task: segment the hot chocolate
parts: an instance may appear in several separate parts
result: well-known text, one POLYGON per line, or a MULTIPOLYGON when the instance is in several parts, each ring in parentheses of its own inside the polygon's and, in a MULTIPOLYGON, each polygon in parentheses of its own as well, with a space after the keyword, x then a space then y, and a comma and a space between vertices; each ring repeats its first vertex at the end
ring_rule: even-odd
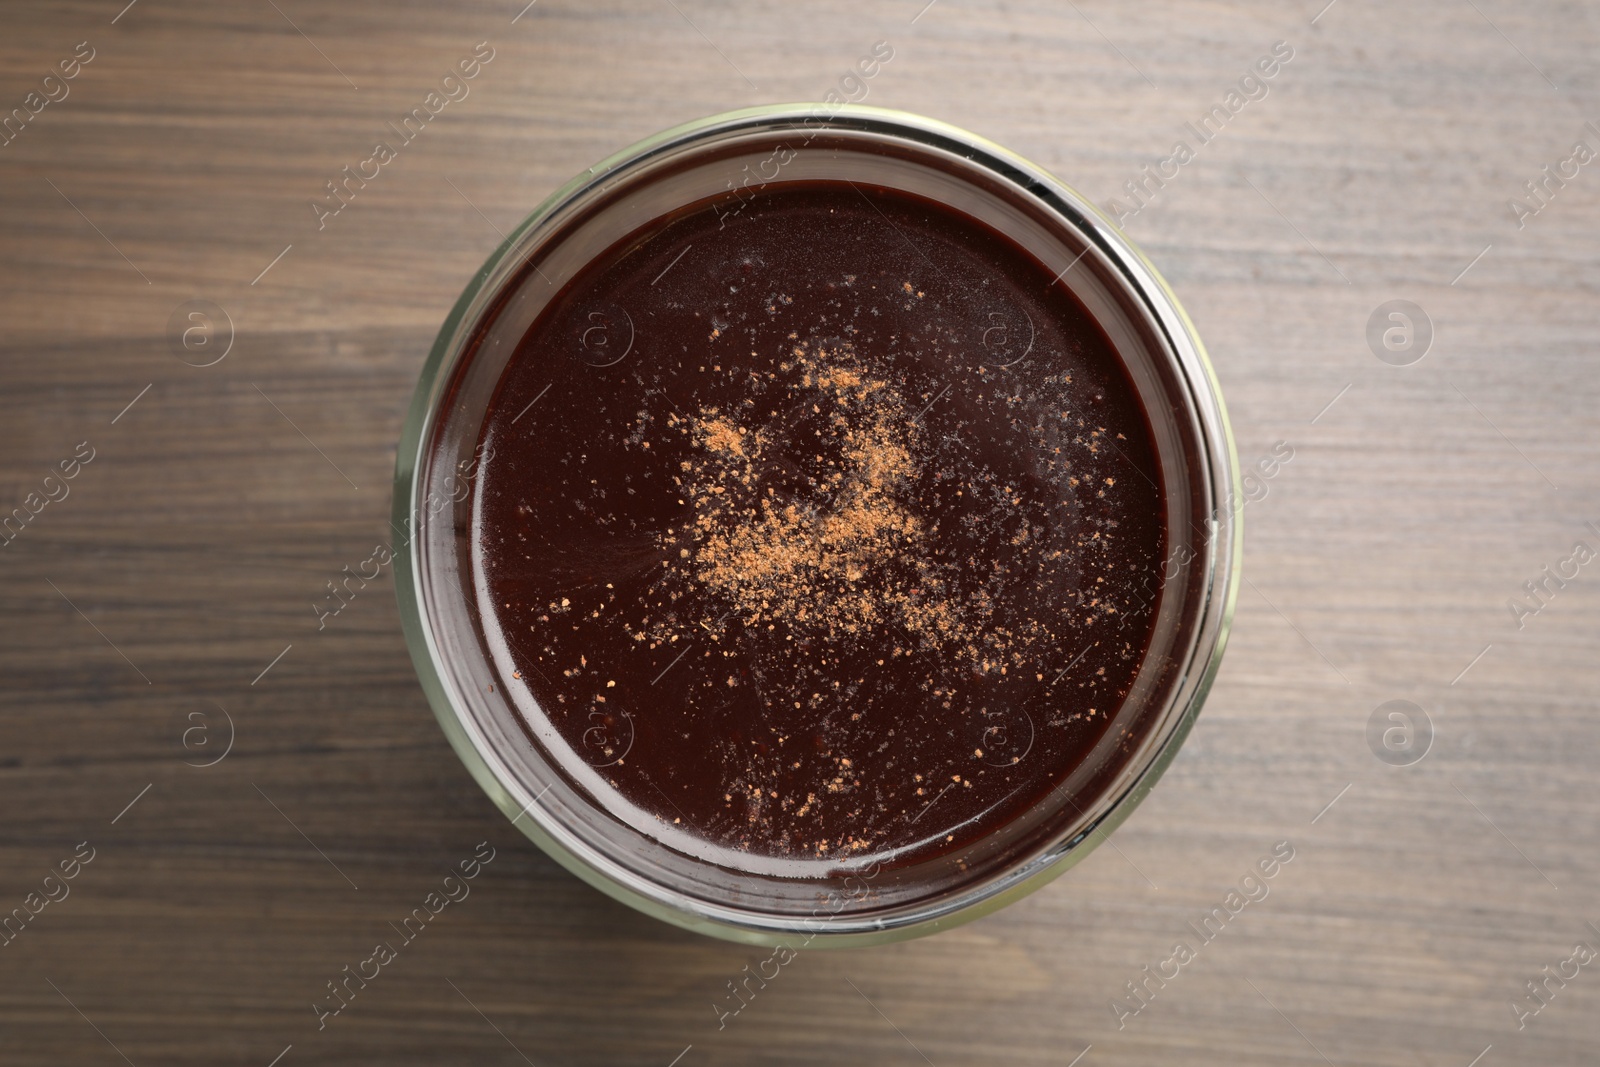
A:
POLYGON ((534 321, 504 372, 482 427, 471 533, 477 608, 491 655, 532 739, 559 765, 598 768, 585 787, 602 808, 631 810, 715 846, 719 856, 795 860, 795 871, 863 860, 898 865, 958 851, 1040 803, 1073 804, 1057 787, 1088 756, 1131 687, 1150 639, 1166 521, 1149 419, 1110 340, 1064 284, 1019 246, 981 222, 941 204, 861 182, 779 183, 742 196, 736 216, 724 201, 704 201, 651 224, 592 259, 534 321))

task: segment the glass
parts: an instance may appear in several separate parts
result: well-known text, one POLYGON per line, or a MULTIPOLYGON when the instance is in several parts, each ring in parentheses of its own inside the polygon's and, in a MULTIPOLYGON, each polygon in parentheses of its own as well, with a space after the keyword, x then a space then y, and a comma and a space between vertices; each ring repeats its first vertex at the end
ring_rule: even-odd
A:
MULTIPOLYGON (((698 932, 754 944, 868 944, 924 934, 983 915, 1037 888, 1078 861, 1130 813, 1168 765, 1193 722, 1220 662, 1237 591, 1241 535, 1234 492, 1238 464, 1216 380, 1194 328, 1150 262, 1087 200, 1032 163, 965 131, 919 116, 859 106, 790 105, 730 112, 665 131, 591 167, 549 198, 502 244, 472 280, 444 324, 419 382, 398 450, 393 517, 409 542, 397 559, 396 583, 405 633, 423 688, 450 742, 479 784, 520 830, 575 874, 630 906, 698 932), (1161 571, 1151 640, 1132 688, 1092 756, 1063 778, 1049 798, 963 852, 899 867, 841 869, 826 878, 797 880, 735 872, 685 855, 616 820, 554 770, 504 698, 480 637, 471 569, 472 473, 489 400, 518 343, 563 284, 593 258, 640 228, 686 205, 731 193, 721 210, 736 211, 741 199, 778 183, 817 180, 866 182, 934 199, 1005 234, 1057 274, 1097 319, 1123 360, 1151 424, 1165 500, 1166 561, 1161 571)), ((605 324, 622 344, 625 326, 605 324)))

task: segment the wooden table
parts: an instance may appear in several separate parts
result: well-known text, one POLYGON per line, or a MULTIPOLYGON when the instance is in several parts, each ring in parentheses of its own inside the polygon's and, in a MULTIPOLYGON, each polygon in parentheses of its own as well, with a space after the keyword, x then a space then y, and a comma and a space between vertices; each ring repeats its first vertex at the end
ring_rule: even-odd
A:
POLYGON ((0 33, 0 107, 26 109, 0 153, 0 511, 44 501, 1 551, 0 909, 61 892, 0 949, 0 1062, 30 1064, 749 1064, 753 1063, 1510 1065, 1594 1063, 1600 1031, 1600 960, 1531 1001, 1524 987, 1600 937, 1600 791, 1596 778, 1600 563, 1530 602, 1522 584, 1600 540, 1596 346, 1600 164, 1582 166, 1519 217, 1507 203, 1584 143, 1600 152, 1600 15, 1583 3, 1113 5, 902 0, 884 4, 578 3, 412 4, 94 2, 7 4, 0 33), (1228 658, 1198 727, 1162 784, 1122 830, 1067 877, 1000 914, 933 938, 876 950, 803 954, 721 1030, 712 1004, 763 952, 699 938, 630 912, 567 875, 506 824, 450 753, 414 679, 387 574, 319 632, 312 603, 385 538, 395 439, 431 337, 470 274, 514 223, 572 173, 656 129, 736 105, 821 97, 880 39, 895 49, 865 101, 939 116, 1020 150, 1105 204, 1186 138, 1196 153, 1125 227, 1165 272, 1210 344, 1247 465, 1285 441, 1294 454, 1247 509, 1247 572, 1228 658), (497 852, 471 890, 320 1032, 312 1004, 483 840, 497 852), (309 204, 483 40, 495 55, 457 100, 320 231, 309 204), (1424 308, 1434 336, 1421 361, 1395 367, 1368 347, 1368 317, 1399 298, 1424 308), (1426 758, 1396 767, 1368 746, 1368 720, 1386 700, 1410 700, 1432 726, 1426 758), (1295 857, 1209 944, 1191 930, 1280 841, 1295 857), (1294 55, 1203 147, 1188 131, 1281 39, 1294 55), (202 363, 233 333, 225 359, 204 368, 179 361, 169 318, 191 299, 224 309, 202 363), (1111 1006, 1182 940, 1202 947, 1135 1015, 1111 1006), (94 56, 70 81, 42 80, 84 40, 94 56))

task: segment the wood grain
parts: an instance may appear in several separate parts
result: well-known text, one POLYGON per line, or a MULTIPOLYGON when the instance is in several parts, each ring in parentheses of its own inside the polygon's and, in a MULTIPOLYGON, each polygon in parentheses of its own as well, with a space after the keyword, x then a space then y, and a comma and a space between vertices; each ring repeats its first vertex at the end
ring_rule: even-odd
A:
POLYGON ((591 3, 420 4, 94 2, 9 4, 0 15, 0 110, 10 110, 81 40, 96 56, 0 155, 0 512, 19 505, 84 440, 96 457, 0 554, 0 909, 18 907, 83 840, 96 857, 0 954, 0 1059, 9 1064, 571 1064, 1353 1064, 1592 1064, 1600 1036, 1600 975, 1587 966, 1519 1029, 1510 1004, 1581 940, 1600 948, 1596 577, 1586 568, 1519 630, 1506 602, 1581 539, 1600 548, 1600 387, 1593 372, 1600 283, 1600 169, 1584 167, 1520 230, 1506 202, 1583 140, 1600 150, 1599 11, 1578 1, 1369 4, 1021 2, 591 3), (507 826, 449 752, 413 678, 387 577, 318 632, 311 602, 385 536, 394 444, 420 363, 447 308, 503 232, 573 173, 658 128, 734 106, 821 97, 877 39, 896 49, 866 101, 945 118, 1018 150, 1106 204, 1280 39, 1296 57, 1127 227, 1171 281, 1211 347, 1246 464, 1286 440, 1295 455, 1247 510, 1246 584, 1227 661, 1198 727, 1163 783, 1106 848, 1032 898, 964 929, 883 950, 802 954, 720 1030, 726 982, 767 954, 695 937, 629 912, 568 876, 507 826), (321 232, 307 203, 479 41, 496 51, 471 88, 321 232), (498 851, 473 888, 320 1032, 311 1003, 484 839, 498 851), (1111 1005, 1281 840, 1296 858, 1122 1029, 1111 1005), (1369 715, 1390 698, 1416 701, 1436 729, 1428 757, 1403 769, 1377 761, 1365 741, 1369 715), (1392 368, 1367 350, 1367 316, 1397 297, 1425 307, 1437 336, 1420 363, 1392 368), (226 360, 200 369, 173 358, 168 315, 196 297, 225 307, 237 334, 226 360), (208 769, 182 739, 199 722, 224 739, 221 707, 237 728, 229 755, 208 769))

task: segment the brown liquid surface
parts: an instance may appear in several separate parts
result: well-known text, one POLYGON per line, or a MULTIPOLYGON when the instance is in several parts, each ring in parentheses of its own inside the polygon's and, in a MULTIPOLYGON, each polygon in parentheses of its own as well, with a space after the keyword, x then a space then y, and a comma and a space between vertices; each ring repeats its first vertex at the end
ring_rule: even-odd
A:
POLYGON ((599 804, 654 826, 666 842, 706 842, 716 857, 905 863, 960 849, 1039 802, 1088 754, 1130 688, 1149 639, 1163 512, 1148 421, 1105 334, 1052 275, 1003 236, 945 207, 866 185, 811 183, 775 187, 649 227, 592 262, 531 328, 505 372, 485 422, 474 522, 474 576, 490 648, 530 733, 599 804))

